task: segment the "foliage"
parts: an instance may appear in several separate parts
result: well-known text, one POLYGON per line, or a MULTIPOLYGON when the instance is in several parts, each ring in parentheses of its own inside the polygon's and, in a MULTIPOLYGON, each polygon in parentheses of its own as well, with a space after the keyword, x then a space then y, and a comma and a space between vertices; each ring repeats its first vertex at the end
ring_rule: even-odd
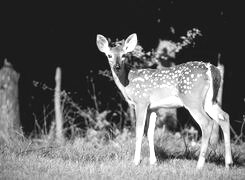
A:
POLYGON ((175 58, 176 58, 176 54, 180 52, 183 48, 188 46, 190 45, 194 45, 194 39, 199 36, 201 36, 201 33, 199 29, 193 28, 192 30, 188 30, 186 36, 182 36, 181 38, 182 42, 174 42, 170 40, 159 40, 159 43, 156 49, 152 49, 152 51, 148 52, 144 51, 142 46, 138 45, 137 46, 133 52, 128 54, 129 62, 134 66, 132 67, 141 68, 150 68, 148 67, 155 68, 162 68, 171 65, 166 65, 171 61, 175 58))
MULTIPOLYGON (((100 100, 96 94, 95 85, 92 78, 88 82, 94 91, 89 92, 91 99, 94 103, 91 107, 84 108, 73 100, 72 93, 62 90, 61 95, 61 103, 64 120, 64 133, 69 139, 73 139, 78 136, 85 137, 88 141, 99 142, 106 142, 110 139, 114 138, 120 133, 122 126, 122 120, 127 118, 127 113, 122 108, 121 104, 118 105, 119 110, 112 111, 108 109, 102 109, 100 104, 100 100), (114 121, 115 116, 120 117, 119 121, 114 121)), ((35 128, 32 134, 33 137, 41 139, 45 139, 47 143, 53 140, 54 133, 55 127, 54 120, 54 110, 47 107, 43 107, 43 115, 39 118, 34 115, 35 121, 35 128)), ((34 82, 34 85, 41 88, 45 91, 49 91, 53 92, 55 90, 42 83, 34 82)))

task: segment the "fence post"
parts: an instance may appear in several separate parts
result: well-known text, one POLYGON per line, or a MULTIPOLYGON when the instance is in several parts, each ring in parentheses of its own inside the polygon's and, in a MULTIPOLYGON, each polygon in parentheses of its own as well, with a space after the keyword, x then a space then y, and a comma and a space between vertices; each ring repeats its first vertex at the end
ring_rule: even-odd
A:
POLYGON ((61 107, 61 101, 60 103, 61 95, 61 70, 58 66, 56 69, 55 82, 56 80, 55 95, 55 102, 54 100, 55 106, 55 112, 56 130, 56 141, 58 144, 62 144, 64 143, 63 128, 63 117, 61 107))

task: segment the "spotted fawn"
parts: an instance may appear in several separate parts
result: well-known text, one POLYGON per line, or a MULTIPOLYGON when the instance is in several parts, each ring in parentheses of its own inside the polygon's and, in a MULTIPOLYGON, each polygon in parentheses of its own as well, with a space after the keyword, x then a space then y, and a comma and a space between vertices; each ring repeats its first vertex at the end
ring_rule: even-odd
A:
POLYGON ((114 47, 110 47, 107 39, 103 36, 99 34, 97 36, 97 43, 98 49, 106 55, 108 59, 114 81, 126 100, 130 105, 134 106, 136 115, 136 143, 134 160, 134 164, 137 165, 140 163, 140 159, 141 147, 147 113, 150 113, 149 123, 147 135, 148 137, 150 152, 150 164, 156 164, 156 159, 154 147, 154 133, 156 118, 156 110, 159 108, 172 108, 185 107, 190 113, 201 129, 202 133, 202 138, 200 152, 196 168, 200 169, 204 166, 206 153, 212 129, 213 121, 216 121, 220 126, 223 131, 225 146, 225 164, 228 169, 232 162, 230 142, 230 130, 229 115, 221 109, 216 100, 220 84, 221 78, 220 71, 213 65, 209 63, 193 61, 194 62, 189 62, 165 69, 130 69, 126 62, 125 54, 134 50, 137 44, 137 35, 135 34, 130 35, 122 44, 118 44, 114 47))

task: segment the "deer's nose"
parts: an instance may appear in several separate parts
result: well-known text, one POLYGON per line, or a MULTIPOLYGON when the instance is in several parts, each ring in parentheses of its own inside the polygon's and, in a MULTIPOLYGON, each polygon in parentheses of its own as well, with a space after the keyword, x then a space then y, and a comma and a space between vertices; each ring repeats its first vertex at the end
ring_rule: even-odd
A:
POLYGON ((114 66, 115 70, 119 71, 121 67, 120 64, 117 64, 114 66))

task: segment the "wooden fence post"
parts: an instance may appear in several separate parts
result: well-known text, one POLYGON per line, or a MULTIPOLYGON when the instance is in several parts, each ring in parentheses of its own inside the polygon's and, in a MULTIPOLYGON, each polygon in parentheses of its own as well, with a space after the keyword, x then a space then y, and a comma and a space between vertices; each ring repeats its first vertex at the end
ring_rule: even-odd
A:
POLYGON ((61 95, 61 69, 58 67, 57 66, 55 78, 56 83, 55 92, 55 101, 54 99, 55 107, 55 112, 56 130, 56 141, 58 144, 62 144, 64 143, 63 128, 63 117, 61 107, 61 101, 60 103, 61 95))

